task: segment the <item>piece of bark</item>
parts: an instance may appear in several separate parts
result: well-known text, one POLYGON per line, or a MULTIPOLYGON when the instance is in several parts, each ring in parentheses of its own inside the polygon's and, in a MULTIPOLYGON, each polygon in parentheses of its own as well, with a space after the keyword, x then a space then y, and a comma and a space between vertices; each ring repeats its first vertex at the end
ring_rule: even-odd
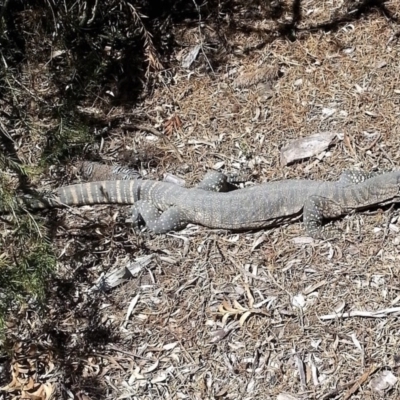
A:
POLYGON ((314 156, 319 154, 328 148, 332 142, 335 137, 338 136, 338 133, 332 132, 322 132, 303 138, 297 139, 290 142, 282 148, 281 153, 281 165, 285 166, 295 161, 314 156))
POLYGON ((150 254, 138 258, 132 262, 128 262, 126 265, 118 267, 113 271, 109 273, 105 276, 101 276, 96 282, 94 286, 91 289, 91 291, 100 289, 105 291, 110 290, 114 288, 129 279, 137 275, 141 271, 148 265, 149 265, 154 257, 154 255, 150 254))

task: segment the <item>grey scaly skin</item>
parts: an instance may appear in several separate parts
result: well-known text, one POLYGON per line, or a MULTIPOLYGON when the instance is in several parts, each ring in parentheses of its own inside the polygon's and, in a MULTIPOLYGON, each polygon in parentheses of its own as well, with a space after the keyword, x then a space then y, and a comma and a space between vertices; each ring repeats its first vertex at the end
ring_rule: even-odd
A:
POLYGON ((225 175, 214 172, 208 173, 198 187, 189 189, 165 182, 138 180, 93 182, 63 187, 56 190, 53 198, 45 201, 36 200, 29 202, 33 209, 66 205, 71 206, 94 204, 134 204, 133 216, 136 221, 140 216, 152 232, 160 234, 175 230, 183 229, 188 223, 196 223, 207 227, 235 230, 245 230, 266 228, 297 220, 302 216, 308 234, 315 238, 329 238, 331 234, 322 227, 323 220, 343 216, 353 211, 390 203, 399 202, 400 171, 384 173, 380 175, 354 171, 345 171, 337 182, 331 182, 304 180, 286 180, 266 183, 238 190, 231 191, 225 175))

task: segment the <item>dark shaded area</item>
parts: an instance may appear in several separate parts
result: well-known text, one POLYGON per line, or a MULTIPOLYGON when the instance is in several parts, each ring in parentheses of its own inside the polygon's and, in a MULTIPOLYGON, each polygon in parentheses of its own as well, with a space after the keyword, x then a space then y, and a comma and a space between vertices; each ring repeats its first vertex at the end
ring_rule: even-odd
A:
POLYGON ((329 21, 323 23, 308 27, 306 31, 312 32, 320 30, 327 31, 335 31, 343 25, 352 22, 376 12, 379 12, 383 16, 392 22, 398 22, 398 18, 385 6, 386 0, 365 0, 360 2, 353 0, 347 0, 346 5, 346 10, 341 16, 336 16, 329 21))
POLYGON ((80 269, 70 280, 55 279, 51 282, 54 288, 48 293, 48 307, 55 306, 55 312, 49 309, 48 314, 53 318, 47 318, 38 337, 38 341, 44 334, 48 339, 48 343, 51 343, 49 349, 54 355, 57 364, 62 371, 64 387, 60 387, 62 398, 69 398, 65 388, 75 393, 83 391, 93 398, 105 398, 107 389, 101 377, 85 376, 84 369, 88 357, 93 354, 104 354, 106 345, 121 341, 117 329, 110 325, 105 326, 101 319, 100 305, 106 300, 103 293, 93 293, 88 299, 81 296, 77 297, 77 286, 87 279, 80 269), (77 328, 68 330, 62 324, 67 320, 78 322, 77 328), (80 325, 78 321, 82 321, 80 325))
MULTIPOLYGON (((66 279, 61 279, 55 276, 47 283, 46 302, 42 310, 43 324, 33 336, 39 342, 41 338, 46 337, 57 364, 62 370, 64 386, 61 390, 62 398, 68 398, 65 388, 75 393, 83 390, 92 398, 105 398, 107 388, 102 377, 86 377, 84 369, 87 365, 88 356, 98 357, 99 364, 102 356, 107 357, 113 355, 107 345, 123 344, 118 324, 103 320, 104 314, 102 307, 105 303, 112 304, 115 308, 120 308, 115 299, 115 295, 107 286, 100 284, 92 291, 88 292, 79 288, 94 287, 93 268, 97 270, 105 254, 109 257, 111 253, 122 253, 133 256, 138 252, 138 246, 146 252, 151 253, 144 246, 145 241, 135 244, 128 240, 128 230, 125 225, 116 221, 114 226, 100 222, 83 225, 77 240, 69 240, 68 252, 60 259, 68 264, 71 275, 66 279), (119 233, 114 239, 112 245, 107 239, 107 233, 111 230, 119 233), (68 328, 68 321, 75 325, 68 328)), ((59 226, 65 224, 62 219, 52 218, 53 222, 50 227, 52 235, 55 235, 59 226)), ((112 290, 119 290, 118 287, 112 290)))
MULTIPOLYGON (((88 376, 84 372, 84 368, 87 364, 87 358, 91 355, 108 353, 105 349, 106 344, 118 342, 120 338, 116 328, 105 326, 100 317, 100 305, 105 301, 103 293, 94 293, 86 300, 81 296, 77 296, 77 287, 82 281, 82 276, 75 276, 68 280, 54 279, 50 281, 46 307, 39 312, 43 321, 43 325, 30 330, 30 336, 25 345, 33 344, 39 349, 38 354, 42 353, 51 354, 53 362, 57 365, 57 374, 61 373, 63 384, 59 386, 60 398, 67 399, 71 397, 66 390, 76 394, 83 390, 92 398, 106 398, 107 388, 102 378, 94 376, 88 376), (76 325, 72 329, 68 321, 73 321, 76 325), (45 347, 41 344, 45 337, 45 347)), ((9 365, 0 378, 3 385, 11 381, 9 365)), ((10 354, 13 347, 14 338, 8 338, 6 345, 10 354)), ((46 372, 39 370, 40 366, 38 363, 38 374, 46 372)), ((7 358, 3 357, 4 364, 7 358)))
POLYGON ((387 8, 385 4, 388 0, 365 0, 361 1, 353 0, 347 0, 343 9, 339 10, 330 20, 320 23, 303 27, 298 26, 302 20, 302 4, 301 0, 293 0, 290 8, 286 8, 283 2, 278 0, 270 3, 268 14, 254 15, 256 21, 260 21, 264 18, 270 18, 278 22, 278 26, 275 31, 262 29, 255 29, 253 25, 245 21, 241 21, 237 24, 231 24, 231 29, 238 30, 245 32, 254 32, 259 33, 261 37, 265 38, 261 46, 259 43, 254 49, 248 49, 247 53, 252 50, 255 50, 279 38, 285 38, 293 42, 299 39, 299 33, 314 33, 318 31, 336 31, 346 24, 353 22, 377 12, 392 22, 398 22, 398 18, 387 8), (279 21, 285 11, 289 11, 291 16, 290 21, 285 23, 279 21))

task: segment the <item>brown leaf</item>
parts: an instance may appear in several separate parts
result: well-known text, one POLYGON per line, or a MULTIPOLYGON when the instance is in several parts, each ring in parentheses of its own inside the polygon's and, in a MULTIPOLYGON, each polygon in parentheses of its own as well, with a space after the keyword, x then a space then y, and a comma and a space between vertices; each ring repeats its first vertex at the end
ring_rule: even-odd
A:
POLYGON ((35 384, 35 383, 32 377, 29 377, 28 381, 24 388, 26 390, 30 390, 34 388, 35 384))
POLYGON ((243 307, 242 305, 235 300, 234 299, 233 303, 235 307, 235 312, 238 313, 240 311, 244 312, 248 311, 248 309, 243 307))
POLYGON ((241 317, 239 321, 240 326, 242 327, 245 322, 252 313, 252 311, 248 311, 244 313, 241 317))
POLYGON ((223 314, 222 321, 223 325, 226 325, 228 318, 234 314, 228 312, 227 313, 226 312, 224 316, 223 314))
POLYGON ((0 390, 4 391, 8 391, 10 392, 21 389, 21 385, 16 376, 14 375, 16 374, 12 374, 12 381, 7 385, 3 387, 0 387, 0 390))
POLYGON ((22 399, 23 398, 35 400, 46 400, 46 392, 43 386, 44 385, 39 384, 34 388, 27 390, 23 390, 21 394, 22 399))
POLYGON ((237 310, 234 308, 232 306, 227 300, 224 300, 222 303, 223 306, 225 310, 226 313, 226 311, 235 313, 237 310))
POLYGON ((164 122, 164 130, 166 135, 170 135, 174 132, 178 130, 182 127, 182 122, 180 118, 175 114, 172 116, 164 122))
POLYGON ((253 309, 254 301, 254 297, 253 297, 248 284, 245 284, 245 288, 248 299, 249 305, 250 310, 252 307, 253 309))

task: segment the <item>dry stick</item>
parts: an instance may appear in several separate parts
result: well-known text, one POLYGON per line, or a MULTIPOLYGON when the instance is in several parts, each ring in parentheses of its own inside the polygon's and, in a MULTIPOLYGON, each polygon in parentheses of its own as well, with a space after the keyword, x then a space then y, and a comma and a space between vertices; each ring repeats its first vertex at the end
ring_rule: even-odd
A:
POLYGON ((379 367, 375 366, 372 366, 369 370, 364 373, 359 379, 351 381, 337 388, 326 394, 321 396, 318 400, 325 400, 337 395, 342 391, 350 387, 349 391, 345 394, 344 400, 348 400, 352 394, 354 394, 357 389, 366 381, 368 377, 374 373, 379 367))
POLYGON ((96 14, 98 4, 98 0, 95 0, 95 4, 92 10, 92 17, 87 21, 87 25, 89 25, 94 21, 96 14))
POLYGON ((197 10, 199 19, 198 20, 198 27, 200 42, 200 47, 203 54, 209 66, 211 71, 214 73, 214 69, 213 69, 211 64, 204 50, 203 43, 203 37, 201 27, 202 18, 201 16, 201 12, 200 5, 199 7, 195 0, 192 0, 196 9, 197 10))
POLYGON ((147 125, 135 124, 130 124, 128 125, 123 125, 122 128, 129 129, 134 129, 143 130, 163 139, 167 144, 171 145, 176 153, 177 157, 180 162, 184 162, 183 161, 177 148, 164 134, 151 127, 147 125))
POLYGON ((357 154, 352 145, 351 144, 350 139, 347 133, 344 134, 343 142, 350 152, 351 152, 356 158, 357 154))
MULTIPOLYGON (((137 358, 143 360, 155 362, 158 359, 140 356, 128 351, 123 350, 113 346, 107 346, 108 349, 111 350, 127 355, 133 358, 137 358)), ((94 355, 100 355, 95 353, 94 353, 94 355)))
POLYGON ((380 139, 381 138, 381 134, 379 132, 377 136, 374 140, 370 145, 365 147, 361 147, 357 146, 358 149, 363 151, 367 151, 374 147, 380 139))
POLYGON ((380 149, 383 154, 392 165, 392 167, 396 167, 395 163, 394 163, 389 155, 379 143, 378 145, 380 149))
POLYGON ((383 318, 388 316, 386 315, 400 312, 400 307, 393 307, 391 308, 387 308, 382 310, 372 311, 362 311, 356 310, 348 312, 342 313, 337 313, 325 315, 318 317, 322 320, 327 320, 343 318, 355 317, 378 318, 383 318))
POLYGON ((361 386, 369 377, 371 375, 379 368, 377 366, 373 365, 370 369, 363 374, 352 387, 348 390, 346 394, 344 395, 343 400, 348 400, 361 386))

